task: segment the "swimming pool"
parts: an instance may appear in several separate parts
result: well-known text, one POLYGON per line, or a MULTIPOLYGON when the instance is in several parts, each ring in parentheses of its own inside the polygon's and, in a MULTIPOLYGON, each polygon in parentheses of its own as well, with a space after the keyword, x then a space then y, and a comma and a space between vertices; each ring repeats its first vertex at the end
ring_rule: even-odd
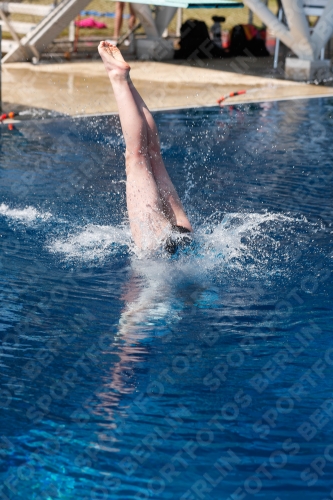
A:
POLYGON ((332 244, 332 165, 333 99, 314 99, 156 113, 165 161, 196 230, 196 251, 170 259, 163 255, 148 259, 136 255, 132 246, 125 212, 123 144, 116 117, 30 121, 19 125, 12 132, 1 126, 0 246, 1 368, 0 499, 200 499, 239 500, 245 498, 283 499, 322 499, 332 497, 333 433, 332 244))

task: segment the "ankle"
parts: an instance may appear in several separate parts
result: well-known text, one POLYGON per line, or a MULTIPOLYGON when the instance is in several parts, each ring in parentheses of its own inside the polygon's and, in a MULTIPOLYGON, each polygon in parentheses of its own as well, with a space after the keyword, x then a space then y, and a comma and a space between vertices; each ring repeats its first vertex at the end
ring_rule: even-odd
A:
POLYGON ((117 69, 113 69, 108 71, 108 75, 111 82, 125 82, 129 83, 130 81, 129 70, 126 72, 117 69))

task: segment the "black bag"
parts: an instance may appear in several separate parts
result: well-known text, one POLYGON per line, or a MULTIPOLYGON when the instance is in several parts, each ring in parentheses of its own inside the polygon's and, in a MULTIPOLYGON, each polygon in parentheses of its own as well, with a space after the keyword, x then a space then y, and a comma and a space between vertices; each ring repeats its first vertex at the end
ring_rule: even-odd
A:
POLYGON ((210 39, 207 27, 205 22, 196 20, 187 20, 181 27, 181 33, 180 50, 175 51, 175 59, 187 59, 189 58, 194 59, 198 58, 203 59, 207 58, 224 57, 225 53, 223 49, 219 49, 210 39))
POLYGON ((237 25, 232 29, 230 45, 230 52, 232 56, 255 56, 253 57, 270 56, 266 48, 264 40, 260 37, 260 30, 251 25, 246 25, 245 27, 242 25, 237 25), (246 37, 245 28, 251 28, 252 35, 251 33, 252 38, 250 40, 248 35, 246 37))

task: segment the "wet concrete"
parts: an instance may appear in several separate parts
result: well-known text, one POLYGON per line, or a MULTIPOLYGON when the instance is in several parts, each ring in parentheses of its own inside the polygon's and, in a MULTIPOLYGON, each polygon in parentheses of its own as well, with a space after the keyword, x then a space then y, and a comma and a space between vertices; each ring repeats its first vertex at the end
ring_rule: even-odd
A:
MULTIPOLYGON (((135 61, 131 62, 132 69, 131 77, 149 107, 156 110, 180 107, 214 105, 219 97, 237 90, 246 90, 247 94, 225 101, 230 103, 328 95, 333 95, 333 87, 294 82, 283 79, 283 71, 274 74, 272 67, 272 58, 257 59, 252 62, 248 57, 224 60, 202 61, 197 63, 177 61, 167 62, 145 62, 135 61)), ((72 115, 79 115, 116 112, 117 108, 113 93, 102 63, 98 60, 83 62, 68 62, 33 65, 29 63, 12 63, 3 66, 3 98, 7 106, 20 106, 31 110, 38 108, 54 112, 72 115)))

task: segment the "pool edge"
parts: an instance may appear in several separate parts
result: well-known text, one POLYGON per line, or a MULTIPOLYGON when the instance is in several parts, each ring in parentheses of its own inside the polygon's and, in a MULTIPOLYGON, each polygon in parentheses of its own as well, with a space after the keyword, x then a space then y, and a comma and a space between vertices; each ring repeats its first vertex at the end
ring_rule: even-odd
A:
MULTIPOLYGON (((150 111, 155 113, 158 112, 173 111, 177 111, 187 109, 198 109, 202 108, 223 107, 234 105, 243 104, 253 104, 258 103, 279 101, 302 100, 319 98, 328 98, 333 97, 333 90, 331 94, 324 94, 314 95, 300 96, 269 98, 256 99, 252 100, 241 99, 237 99, 237 101, 226 101, 220 106, 216 103, 212 104, 200 105, 193 105, 172 107, 160 108, 151 108, 150 111)), ((119 112, 110 112, 106 113, 82 114, 72 116, 72 118, 99 117, 102 116, 117 116, 119 112)))

